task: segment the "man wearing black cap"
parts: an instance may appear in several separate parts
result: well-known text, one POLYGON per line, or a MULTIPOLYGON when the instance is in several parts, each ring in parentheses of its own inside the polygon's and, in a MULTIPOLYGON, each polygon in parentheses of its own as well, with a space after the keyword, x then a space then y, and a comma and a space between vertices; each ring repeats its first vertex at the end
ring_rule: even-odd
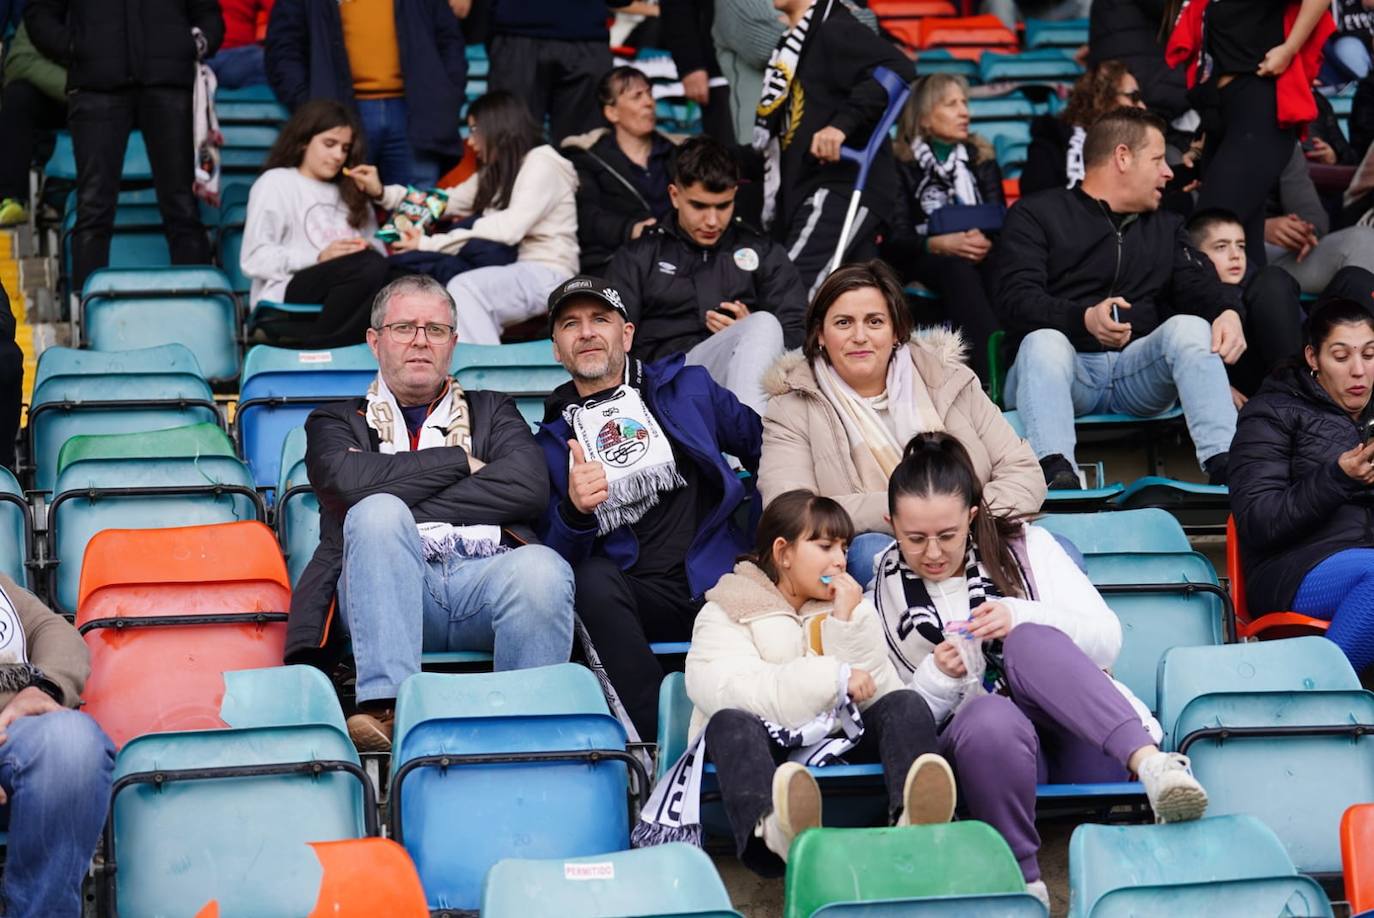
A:
POLYGON ((575 608, 639 734, 649 740, 656 735, 658 689, 664 674, 648 642, 689 640, 702 597, 750 546, 749 536, 738 529, 731 517, 751 492, 722 457, 722 452, 736 456, 751 473, 756 472, 761 448, 761 420, 699 366, 686 366, 681 353, 647 364, 629 356, 635 332, 618 291, 601 278, 578 276, 564 283, 549 296, 549 311, 554 353, 573 378, 550 395, 537 439, 544 453, 551 481, 550 503, 540 525, 540 538, 573 566, 576 586, 575 608))

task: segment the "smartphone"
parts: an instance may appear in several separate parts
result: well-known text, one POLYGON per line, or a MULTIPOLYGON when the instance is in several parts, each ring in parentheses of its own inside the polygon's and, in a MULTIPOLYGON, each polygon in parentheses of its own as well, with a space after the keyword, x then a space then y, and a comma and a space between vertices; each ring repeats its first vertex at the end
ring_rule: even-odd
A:
POLYGON ((1359 424, 1360 438, 1362 445, 1368 445, 1374 438, 1374 418, 1371 418, 1359 424))

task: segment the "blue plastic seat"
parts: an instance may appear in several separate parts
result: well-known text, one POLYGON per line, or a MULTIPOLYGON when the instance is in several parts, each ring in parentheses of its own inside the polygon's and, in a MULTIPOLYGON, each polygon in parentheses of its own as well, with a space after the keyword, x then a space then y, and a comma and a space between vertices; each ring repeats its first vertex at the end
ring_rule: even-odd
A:
POLYGON ((243 271, 240 262, 246 217, 246 203, 223 206, 221 211, 219 228, 216 235, 218 264, 229 279, 231 288, 245 303, 251 290, 251 280, 243 271))
POLYGON ((1025 20, 1025 37, 1024 46, 1028 49, 1047 47, 1075 49, 1088 43, 1089 27, 1089 19, 1061 20, 1044 20, 1029 18, 1025 20))
POLYGON ((626 752, 624 728, 610 715, 595 675, 581 666, 564 664, 514 672, 450 675, 423 673, 408 678, 398 694, 393 743, 391 797, 392 837, 401 842, 414 859, 431 907, 477 909, 487 869, 506 856, 558 858, 598 855, 625 849, 629 841, 627 765, 638 762, 626 752))
MULTIPOLYGON (((125 151, 121 177, 123 182, 152 182, 152 174, 145 143, 141 131, 135 130, 130 132, 125 151)), ((44 169, 46 179, 74 182, 78 179, 73 146, 70 133, 66 131, 58 131, 54 149, 44 169)))
POLYGON ((121 915, 194 914, 210 899, 217 899, 223 914, 308 914, 315 903, 319 863, 305 843, 376 835, 375 799, 343 723, 333 688, 322 673, 310 667, 295 666, 227 673, 223 714, 228 729, 144 735, 129 742, 116 758, 111 814, 106 831, 106 855, 121 915))
POLYGON ((1259 643, 1170 650, 1161 667, 1161 713, 1168 743, 1191 758, 1194 773, 1209 792, 1209 812, 1217 815, 1248 814, 1259 818, 1279 836, 1297 868, 1305 873, 1333 873, 1341 871, 1339 827, 1342 814, 1353 804, 1374 800, 1374 694, 1362 690, 1345 656, 1325 638, 1310 636, 1259 643))
POLYGON ((99 351, 66 347, 48 347, 39 355, 33 385, 37 387, 50 378, 56 376, 77 376, 102 374, 181 373, 204 377, 194 354, 182 343, 171 343, 152 347, 118 351, 99 351))
POLYGON ((543 419, 545 398, 555 389, 570 380, 567 370, 553 357, 551 341, 541 340, 504 345, 473 345, 460 342, 456 345, 451 367, 464 389, 494 390, 510 395, 515 399, 517 407, 532 429, 536 430, 543 419))
POLYGON ((143 269, 102 269, 89 276, 82 294, 82 339, 94 350, 125 350, 175 342, 183 343, 195 354, 202 371, 210 381, 231 380, 238 376, 239 357, 237 304, 228 277, 212 267, 171 267, 154 271, 143 269))
POLYGON ((57 477, 50 509, 49 549, 56 566, 52 574, 54 606, 66 613, 76 609, 81 561, 92 535, 104 529, 152 529, 260 519, 264 514, 247 469, 239 460, 218 455, 197 458, 85 459, 70 463, 57 477))
POLYGON ((304 461, 306 442, 304 427, 297 427, 289 431, 283 441, 280 463, 275 514, 278 537, 287 561, 288 576, 293 587, 319 544, 320 511, 317 499, 311 489, 304 461))
POLYGON ((981 83, 977 61, 955 56, 946 49, 923 49, 918 52, 917 64, 922 74, 935 73, 953 73, 962 76, 972 84, 981 83))
POLYGON ((1070 918, 1121 918, 1144 915, 1204 915, 1276 918, 1291 916, 1331 916, 1331 906, 1317 882, 1298 874, 1276 835, 1254 817, 1237 815, 1211 817, 1193 822, 1143 826, 1080 825, 1070 838, 1070 918))
POLYGON ((49 376, 34 388, 28 422, 30 453, 35 470, 35 488, 45 491, 53 490, 58 454, 68 437, 86 434, 124 433, 177 427, 200 423, 223 423, 208 385, 198 374, 178 372, 154 373, 149 372, 49 376))
POLYGON ((32 588, 26 565, 31 558, 30 541, 32 530, 31 510, 15 477, 8 469, 0 468, 0 570, 22 587, 32 588))
POLYGON ((1035 523, 1067 539, 1086 555, 1104 553, 1191 553, 1192 547, 1178 520, 1160 508, 1086 514, 1046 514, 1035 523))
POLYGON ((729 896, 709 856, 696 846, 676 843, 585 858, 561 858, 554 860, 505 859, 492 866, 484 883, 481 911, 484 918, 633 918, 639 916, 734 915, 729 896))
POLYGON ((1005 54, 993 51, 985 51, 979 61, 979 72, 982 82, 991 83, 1000 81, 1033 82, 1071 82, 1084 72, 1082 68, 1067 51, 1057 48, 1044 48, 1017 54, 1005 54))

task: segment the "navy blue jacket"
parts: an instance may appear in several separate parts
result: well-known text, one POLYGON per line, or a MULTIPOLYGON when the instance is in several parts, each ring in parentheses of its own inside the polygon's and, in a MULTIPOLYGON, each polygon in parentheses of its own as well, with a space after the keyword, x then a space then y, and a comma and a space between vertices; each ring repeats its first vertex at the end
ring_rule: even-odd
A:
MULTIPOLYGON (((463 152, 460 115, 465 99, 467 68, 464 37, 459 21, 445 0, 395 0, 396 31, 403 66, 408 119, 408 138, 414 148, 458 160, 463 152)), ((277 0, 272 10, 265 41, 265 58, 269 81, 278 99, 292 109, 311 99, 327 98, 353 105, 353 84, 337 0, 277 0)))
MULTIPOLYGON (((731 392, 715 383, 704 368, 685 365, 681 354, 643 365, 644 382, 641 391, 647 406, 672 442, 695 463, 705 479, 714 481, 724 495, 707 520, 702 522, 685 561, 687 579, 694 596, 699 597, 733 567, 738 556, 752 549, 750 533, 741 533, 732 521, 732 514, 752 493, 722 457, 722 451, 738 457, 750 472, 756 474, 761 450, 761 420, 753 410, 741 404, 731 392)), ((543 451, 550 476, 550 502, 539 526, 539 538, 574 566, 593 555, 611 558, 625 571, 638 560, 639 544, 630 526, 620 527, 599 538, 595 528, 577 529, 568 523, 558 507, 567 496, 571 431, 557 407, 575 398, 570 381, 550 396, 545 420, 535 438, 543 451)), ((757 517, 756 508, 751 514, 751 525, 757 517)))

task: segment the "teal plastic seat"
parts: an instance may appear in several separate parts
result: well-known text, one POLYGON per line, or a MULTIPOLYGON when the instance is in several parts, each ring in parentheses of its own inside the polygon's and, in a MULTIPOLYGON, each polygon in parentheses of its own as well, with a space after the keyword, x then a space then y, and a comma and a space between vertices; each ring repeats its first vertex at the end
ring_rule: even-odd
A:
POLYGON ((481 914, 486 918, 633 918, 637 916, 734 915, 729 896, 709 856, 693 845, 676 843, 591 857, 548 860, 510 859, 500 861, 488 872, 483 888, 481 914))
POLYGON ((55 482, 57 461, 61 447, 71 436, 148 431, 205 423, 220 423, 220 415, 207 382, 196 373, 140 373, 51 375, 35 387, 31 402, 28 426, 36 489, 51 492, 55 482))
MULTIPOLYGON (((1077 416, 1074 420, 1075 426, 1079 428, 1090 427, 1102 428, 1116 426, 1125 428, 1146 426, 1164 422, 1174 421, 1183 417, 1183 412, 1180 406, 1176 405, 1161 413, 1147 417, 1140 417, 1132 415, 1109 413, 1097 413, 1077 416)), ((1025 428, 1017 410, 1003 411, 1005 419, 1019 436, 1025 438, 1025 428)), ((1003 157, 999 148, 998 157, 1000 163, 1003 157)))
POLYGON ((1156 552, 1189 553, 1192 547, 1177 520, 1165 510, 1151 509, 1086 514, 1046 514, 1035 523, 1070 541, 1085 555, 1109 552, 1130 552, 1143 553, 1156 552))
POLYGON ((323 674, 306 666, 226 673, 225 729, 148 735, 131 740, 116 757, 111 815, 106 831, 106 850, 118 911, 125 915, 195 914, 208 900, 217 899, 223 914, 307 914, 314 905, 320 867, 306 843, 375 835, 375 799, 346 730, 333 688, 323 674), (267 774, 244 774, 245 769, 267 770, 267 774), (208 772, 193 777, 189 770, 208 772))
POLYGON ((1260 821, 1249 815, 1214 816, 1193 822, 1140 826, 1080 825, 1070 838, 1070 918, 1119 918, 1142 915, 1241 915, 1268 918, 1287 916, 1331 916, 1331 905, 1315 881, 1299 875, 1278 837, 1260 821))
POLYGON ((83 343, 96 350, 121 350, 173 342, 183 343, 194 353, 203 372, 210 381, 225 381, 237 378, 240 359, 238 307, 230 281, 220 270, 210 267, 169 267, 156 269, 143 268, 103 268, 88 277, 81 299, 83 343))
POLYGON ((262 345, 252 347, 245 356, 241 381, 245 385, 257 375, 270 372, 288 373, 369 371, 375 374, 378 364, 365 343, 346 347, 320 350, 300 350, 262 345))
POLYGON ((456 345, 451 367, 460 384, 466 389, 498 391, 512 396, 525 420, 536 430, 543 417, 545 399, 554 389, 570 380, 567 370, 553 357, 551 341, 544 340, 502 345, 473 345, 460 342, 456 345))
MULTIPOLYGON (((121 176, 122 182, 152 182, 152 174, 145 143, 141 131, 135 130, 130 132, 125 150, 121 176)), ((77 179, 75 156, 70 133, 66 131, 58 131, 53 151, 44 168, 46 179, 75 183, 77 179)))
POLYGON ((263 510, 246 467, 233 457, 208 456, 199 458, 87 459, 70 463, 56 480, 50 511, 49 556, 56 561, 50 593, 58 610, 68 612, 76 609, 81 561, 92 535, 106 528, 151 529, 261 519, 263 510))
POLYGON ((1043 48, 1016 54, 1005 54, 990 50, 984 52, 979 61, 979 74, 983 83, 990 83, 1002 81, 1031 82, 1073 82, 1084 71, 1067 50, 1057 48, 1043 48))
POLYGON ((311 490, 304 460, 306 445, 306 436, 303 426, 290 429, 283 441, 279 469, 275 515, 278 538, 285 554, 290 582, 294 586, 319 544, 320 512, 317 499, 311 490))
POLYGON ((31 559, 29 540, 32 531, 31 512, 17 480, 10 471, 0 466, 0 570, 21 586, 28 588, 32 586, 25 564, 31 559))
POLYGON ((1089 22, 1087 18, 1070 20, 1045 20, 1029 18, 1025 20, 1025 48, 1030 49, 1049 47, 1075 49, 1088 43, 1089 29, 1089 22))
POLYGON ((170 343, 151 347, 117 351, 101 351, 64 347, 45 348, 38 358, 34 382, 35 388, 54 376, 69 376, 154 373, 159 374, 186 374, 203 377, 199 364, 191 351, 182 343, 170 343))

